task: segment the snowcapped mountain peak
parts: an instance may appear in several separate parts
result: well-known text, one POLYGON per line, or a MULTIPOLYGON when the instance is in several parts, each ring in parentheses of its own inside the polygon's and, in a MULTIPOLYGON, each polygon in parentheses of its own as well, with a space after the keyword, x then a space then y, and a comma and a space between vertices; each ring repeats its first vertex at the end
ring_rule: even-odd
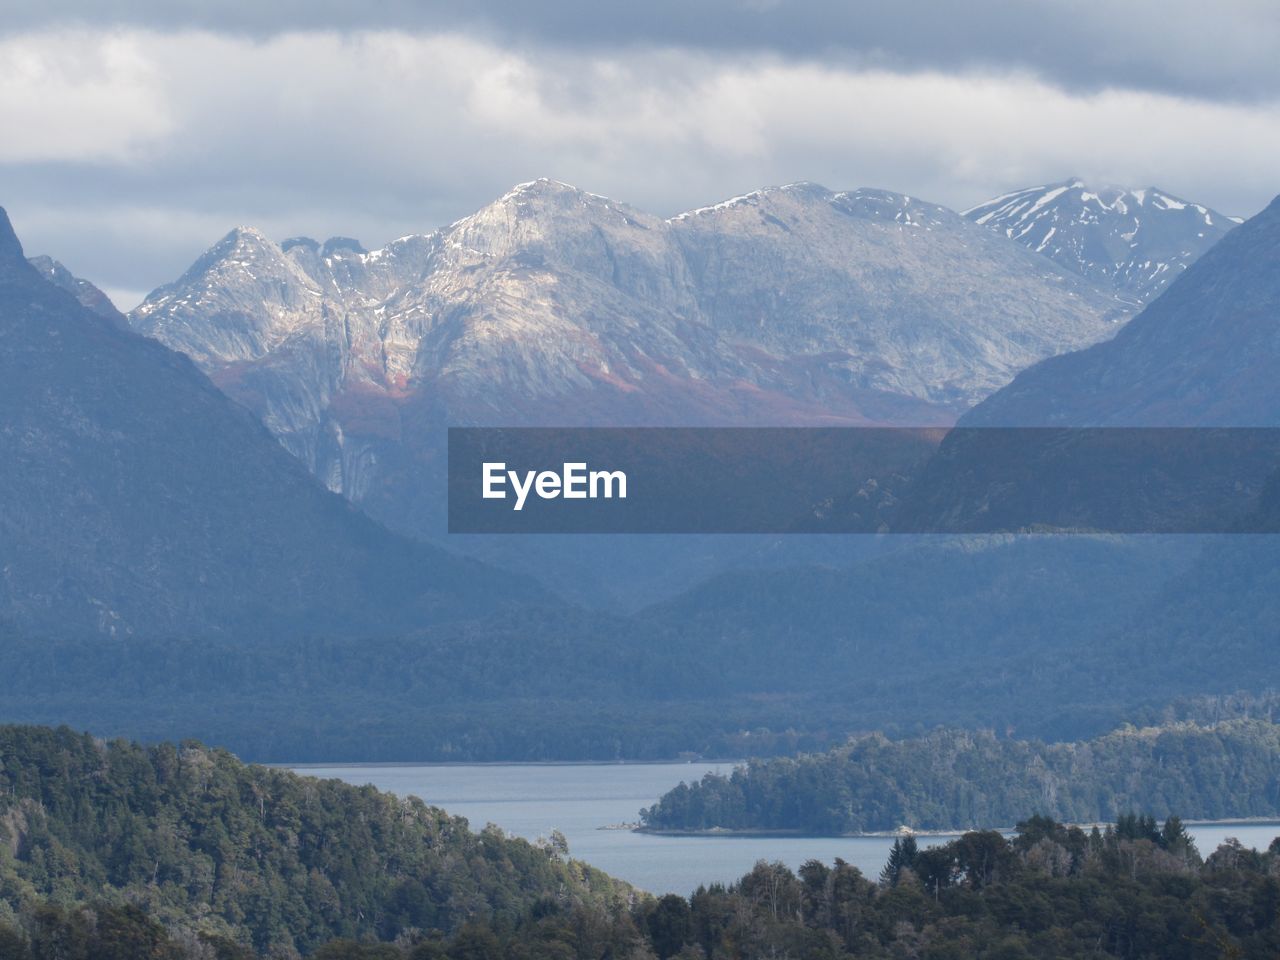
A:
POLYGON ((638 213, 626 205, 600 195, 586 191, 567 183, 546 177, 517 185, 502 196, 475 213, 452 224, 446 229, 451 230, 471 224, 498 220, 588 216, 592 213, 617 212, 638 213))
POLYGON ((832 191, 822 185, 815 182, 802 180, 793 182, 774 188, 767 188, 761 192, 765 194, 776 193, 799 197, 805 197, 819 201, 829 199, 832 195, 832 191))
POLYGON ((882 189, 865 187, 850 191, 835 192, 820 184, 808 181, 797 181, 780 186, 767 187, 676 215, 667 223, 680 224, 718 216, 761 217, 780 216, 785 208, 796 210, 806 207, 834 209, 844 214, 869 220, 879 220, 903 226, 933 226, 957 215, 943 207, 918 200, 907 195, 882 189))
POLYGON ((908 195, 882 189, 862 187, 855 190, 834 194, 831 199, 832 205, 845 214, 894 224, 900 227, 918 227, 929 229, 958 219, 955 213, 941 206, 916 199, 908 195))
POLYGON ((620 205, 606 197, 586 191, 566 182, 544 177, 516 185, 490 206, 532 204, 602 204, 612 206, 620 205))
MULTIPOLYGON (((964 422, 973 426, 1266 426, 1280 422, 1280 383, 1274 374, 1280 355, 1274 320, 1280 310, 1280 274, 1273 266, 1280 258, 1280 205, 1274 204, 1225 237, 1193 265, 1159 297, 1110 340, 1094 348, 1060 356, 1029 369, 973 410, 964 422)), ((1152 188, 1148 190, 1146 211, 1164 208, 1166 199, 1181 202, 1152 188)), ((1203 216, 1195 203, 1173 210, 1190 220, 1203 216)))
POLYGON ((241 225, 235 227, 225 235, 213 249, 218 249, 226 247, 248 249, 254 249, 264 246, 276 246, 262 231, 254 227, 246 225, 241 225))
POLYGON ((756 190, 748 193, 732 197, 717 203, 685 211, 672 217, 669 222, 675 222, 692 219, 719 211, 730 209, 739 205, 756 205, 761 197, 765 194, 767 190, 756 190))
POLYGON ((130 316, 130 324, 139 331, 172 344, 199 362, 230 362, 256 359, 271 351, 297 327, 299 314, 322 298, 317 282, 298 261, 298 254, 307 249, 305 244, 293 244, 289 253, 254 227, 237 226, 199 257, 180 279, 153 292, 130 316), (193 322, 195 316, 224 317, 219 323, 193 322))
POLYGON ((459 260, 499 258, 522 253, 529 263, 547 258, 557 262, 566 255, 576 257, 584 245, 597 249, 611 237, 621 242, 623 237, 633 237, 635 228, 660 233, 664 228, 662 221, 626 205, 561 182, 545 178, 518 185, 498 199, 475 213, 450 225, 440 235, 443 248, 459 260))
POLYGON ((291 272, 292 262, 285 254, 281 247, 257 229, 249 226, 238 226, 230 231, 200 256, 180 279, 169 287, 189 286, 203 280, 212 285, 215 278, 226 278, 229 274, 240 273, 255 278, 266 273, 291 272))
POLYGON ((1009 192, 964 211, 963 215, 1094 281, 1112 285, 1120 297, 1139 305, 1157 296, 1167 284, 1238 222, 1200 204, 1189 202, 1153 186, 1137 188, 1092 185, 1075 177, 1062 181, 1009 192))
POLYGON ((543 193, 579 193, 578 188, 566 182, 546 177, 541 177, 533 180, 517 184, 502 197, 499 202, 506 201, 517 197, 543 193))
POLYGON ((823 185, 802 180, 776 186, 768 186, 726 199, 716 203, 682 212, 670 218, 667 222, 674 224, 736 211, 740 214, 747 211, 767 208, 776 203, 814 203, 829 203, 835 194, 823 185))

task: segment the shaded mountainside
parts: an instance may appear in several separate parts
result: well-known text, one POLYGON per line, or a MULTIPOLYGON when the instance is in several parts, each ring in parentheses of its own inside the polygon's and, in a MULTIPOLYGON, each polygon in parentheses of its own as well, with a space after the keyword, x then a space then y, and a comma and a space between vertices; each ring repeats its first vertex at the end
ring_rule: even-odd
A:
POLYGON ((964 212, 964 217, 990 228, 1102 286, 1111 286, 1119 297, 1136 304, 1148 303, 1162 292, 1168 284, 1239 222, 1207 207, 1179 199, 1155 187, 1139 189, 1093 188, 1079 179, 1018 190, 993 199, 964 212))
POLYGON ((1167 604, 1164 583, 1196 595, 1180 581, 1200 541, 1046 537, 922 543, 843 569, 813 567, 729 574, 638 617, 610 616, 570 609, 514 610, 487 619, 443 624, 397 638, 276 639, 268 644, 130 639, 86 643, 8 638, 0 645, 0 706, 9 717, 30 722, 72 722, 108 733, 152 738, 214 737, 248 758, 277 761, 665 759, 688 751, 710 756, 755 755, 830 748, 856 729, 918 735, 938 725, 989 727, 1057 740, 1091 736, 1181 696, 1280 686, 1266 649, 1275 630, 1241 615, 1240 657, 1208 658, 1204 649, 1220 610, 1212 604, 1180 627, 1169 646, 1128 641, 1167 604))
POLYGON ((1166 577, 1181 571, 1197 547, 1191 541, 1103 537, 927 537, 895 539, 892 552, 848 568, 798 567, 773 571, 731 572, 694 587, 679 598, 652 608, 647 617, 675 633, 698 638, 699 654, 716 663, 722 676, 753 685, 765 683, 857 688, 864 683, 910 673, 998 668, 1007 658, 1033 653, 1049 656, 1088 637, 1107 633, 1160 588, 1166 577))
POLYGON ((277 444, 250 412, 228 400, 188 359, 153 341, 119 328, 46 280, 25 259, 6 217, 0 214, 0 532, 0 624, 35 635, 166 633, 194 636, 235 632, 245 639, 274 631, 403 631, 437 619, 469 615, 509 600, 539 598, 525 582, 392 535, 320 485, 277 444))
POLYGON ((47 280, 56 286, 72 294, 82 306, 107 319, 123 329, 128 329, 128 321, 125 315, 118 310, 105 293, 88 281, 75 276, 61 263, 47 256, 28 257, 28 262, 47 280))
POLYGON ((139 906, 174 930, 219 935, 264 951, 309 951, 334 938, 394 940, 405 931, 454 930, 471 920, 515 921, 541 900, 562 908, 590 904, 605 913, 630 901, 631 889, 555 850, 508 838, 495 828, 473 833, 466 821, 412 799, 242 763, 230 754, 192 742, 144 747, 122 741, 104 742, 66 728, 0 727, 0 906, 20 907, 46 897, 64 904, 92 901, 139 906))
POLYGON ((1206 727, 1188 724, 1146 729, 1125 728, 1091 741, 1053 744, 997 738, 993 733, 939 731, 918 740, 891 741, 878 734, 855 739, 848 745, 825 754, 754 761, 727 776, 708 774, 699 782, 680 785, 642 813, 644 826, 656 830, 779 830, 821 835, 896 830, 901 824, 916 829, 1007 828, 1031 811, 1077 824, 1109 821, 1132 809, 1148 810, 1162 818, 1177 813, 1192 818, 1213 819, 1280 816, 1280 783, 1274 773, 1280 763, 1280 726, 1261 721, 1237 720, 1206 727))
POLYGON ((1086 427, 1269 428, 1280 426, 1280 336, 1280 199, 1233 231, 1181 275, 1111 341, 1043 361, 1023 373, 963 417, 959 426, 1058 428, 1024 432, 977 429, 953 431, 906 497, 906 528, 928 528, 950 517, 949 529, 964 531, 1001 517, 1039 515, 1047 525, 1078 529, 1229 530, 1274 530, 1280 514, 1280 483, 1273 443, 1264 432, 1188 433, 1069 429, 1086 427), (1112 455, 1133 460, 1130 472, 1103 486, 1097 478, 1112 455), (1164 437, 1170 450, 1188 450, 1181 458, 1168 460, 1164 437), (1124 451, 1106 449, 1113 442, 1126 444, 1124 451))
POLYGON ((1272 426, 1280 424, 1280 380, 1275 375, 1280 356, 1277 325, 1280 320, 1280 199, 1233 231, 1181 275, 1162 294, 1108 342, 1040 362, 964 416, 961 424, 975 426, 1272 426))

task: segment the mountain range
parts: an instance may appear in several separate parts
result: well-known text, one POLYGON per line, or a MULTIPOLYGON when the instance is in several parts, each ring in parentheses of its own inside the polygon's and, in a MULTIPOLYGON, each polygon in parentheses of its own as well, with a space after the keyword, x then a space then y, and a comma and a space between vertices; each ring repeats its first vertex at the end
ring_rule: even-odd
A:
POLYGON ((940 206, 876 189, 837 193, 805 183, 760 191, 665 220, 552 180, 521 184, 488 207, 441 230, 398 240, 370 253, 351 240, 273 242, 252 228, 237 228, 216 244, 177 281, 154 291, 129 317, 133 328, 187 354, 229 394, 248 407, 327 484, 386 518, 411 514, 395 493, 384 510, 376 503, 401 472, 417 477, 439 424, 666 425, 946 423, 1037 359, 1108 338, 1132 309, 1106 289, 940 206))
MULTIPOLYGON (((163 297, 190 298, 190 325, 170 325, 229 395, 187 358, 93 310, 94 292, 48 265, 28 263, 6 220, 0 233, 0 572, 0 700, 8 714, 34 720, 71 719, 109 733, 213 736, 258 757, 469 758, 670 756, 679 750, 764 751, 822 744, 868 726, 918 730, 941 721, 1020 728, 1048 736, 1088 734, 1179 695, 1262 687, 1280 680, 1267 666, 1275 592, 1271 549, 1180 539, 1051 538, 935 541, 853 539, 871 555, 853 556, 800 537, 756 546, 773 555, 769 569, 734 570, 701 541, 623 555, 616 545, 565 544, 605 580, 660 566, 677 597, 628 617, 560 605, 526 580, 391 533, 330 491, 278 442, 287 438, 234 384, 299 382, 301 357, 343 371, 361 330, 315 278, 386 269, 384 298, 352 309, 360 318, 395 300, 391 255, 362 252, 354 241, 272 243, 243 230, 233 234, 163 297), (212 281, 224 273, 246 284, 212 330, 195 312, 232 295, 212 281), (1209 639, 1240 655, 1202 662, 1209 639), (221 367, 210 358, 239 352, 246 358, 221 367), (1110 657, 1122 668, 1098 671, 1091 665, 1110 657)), ((448 417, 503 357, 530 375, 562 346, 536 323, 525 348, 509 354, 528 290, 592 289, 606 302, 640 276, 615 239, 607 281, 594 226, 562 253, 526 242, 480 258, 484 232, 475 223, 450 235, 473 246, 439 256, 476 258, 470 273, 432 275, 412 294, 451 305, 422 323, 419 341, 375 323, 391 345, 363 354, 369 384, 403 367, 400 386, 367 388, 396 415, 369 473, 339 475, 371 478, 363 504, 374 503, 390 453, 448 417), (430 381, 415 379, 426 343, 455 365, 430 381), (429 337, 456 320, 457 342, 429 337)), ((987 402, 994 407, 1058 366, 1117 356, 1105 389, 1141 389, 1167 410, 1159 377, 1144 386, 1141 352, 1128 344, 1187 345, 1185 381, 1204 374, 1228 398, 1237 383, 1268 403, 1263 373, 1275 361, 1266 318, 1276 316, 1275 206, 1227 235, 1111 341, 1035 365, 987 402), (1233 337, 1248 344, 1246 364, 1231 366, 1233 337)), ((813 271, 813 256, 781 248, 786 232, 767 221, 793 204, 836 223, 852 198, 804 187, 648 225, 722 257, 719 267, 682 257, 663 277, 727 275, 740 243, 760 253, 763 274, 791 256, 813 271), (677 224, 718 216, 746 221, 739 238, 729 226, 677 224)), ((894 243, 948 244, 957 237, 1064 278, 1062 269, 984 224, 901 208, 857 229, 894 243)), ((1069 376, 1052 384, 1056 404, 1079 412, 1100 401, 1097 378, 1069 376)), ((335 379, 339 393, 297 392, 296 412, 327 418, 351 383, 335 379)), ((537 203, 523 214, 517 190, 506 232, 544 230, 537 203)), ((528 420, 543 416, 538 382, 498 379, 497 386, 530 392, 528 420)), ((581 204, 615 206, 542 184, 575 217, 581 204)), ((704 370, 749 356, 715 347, 704 370)), ((798 342, 821 325, 793 317, 798 342)), ((713 316, 716 298, 702 293, 701 317, 713 316)), ((1118 294, 1099 292, 1091 299, 1111 310, 1118 294)), ((958 409, 916 397, 930 411, 958 409)), ((750 286, 741 276, 723 297, 750 286)), ((405 252, 431 238, 402 240, 405 252)))
MULTIPOLYGON (((351 238, 271 240, 249 226, 235 229, 210 249, 178 281, 155 290, 128 318, 134 328, 191 357, 227 394, 250 409, 322 481, 395 531, 427 540, 444 531, 444 425, 721 425, 946 424, 1037 360, 1111 337, 1139 305, 1120 264, 1105 272, 1047 256, 999 229, 1000 217, 963 216, 936 204, 874 188, 837 193, 807 182, 765 189, 664 219, 555 181, 540 180, 520 185, 480 211, 438 231, 402 238, 371 252, 351 238)), ((538 577, 555 591, 595 605, 634 608, 730 565, 783 565, 814 554, 790 541, 579 541, 451 539, 451 547, 538 577), (601 577, 602 569, 627 570, 625 576, 601 577)), ((1094 192, 1042 190, 1065 219, 1075 204, 1075 235, 1108 250, 1118 224, 1092 215, 1094 192)), ((1147 231, 1180 248, 1181 264, 1203 247, 1205 226, 1182 217, 1147 231)), ((843 544, 834 551, 840 563, 867 549, 843 544)))
MULTIPOLYGON (((665 219, 548 179, 519 185, 479 212, 437 231, 399 239, 371 253, 351 238, 271 240, 250 227, 237 228, 212 247, 178 281, 155 290, 128 318, 133 328, 191 357, 226 394, 246 406, 330 489, 342 493, 391 529, 421 539, 443 533, 444 424, 678 425, 946 424, 1038 359, 1109 338, 1135 310, 1134 296, 1107 276, 1065 265, 944 207, 880 189, 833 192, 807 182, 769 188, 665 219)), ((574 597, 633 606, 727 563, 786 560, 768 544, 626 544, 492 543, 482 538, 455 543, 456 548, 536 575, 574 597), (634 570, 623 586, 598 582, 605 561, 634 570)), ((1185 222, 1181 241, 1196 250, 1195 224, 1185 222)))

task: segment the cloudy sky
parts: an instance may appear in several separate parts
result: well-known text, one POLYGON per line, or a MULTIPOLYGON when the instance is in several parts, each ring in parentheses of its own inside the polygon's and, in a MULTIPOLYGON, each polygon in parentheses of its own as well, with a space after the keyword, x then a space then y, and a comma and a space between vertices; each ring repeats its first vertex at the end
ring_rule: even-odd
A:
POLYGON ((275 237, 355 235, 369 246, 453 221, 528 179, 550 176, 664 215, 771 184, 810 179, 837 189, 877 185, 963 208, 1006 190, 1078 175, 1098 184, 1154 185, 1230 214, 1251 215, 1280 193, 1280 18, 1273 0, 967 0, 647 0, 388 0, 363 4, 342 0, 135 0, 0 0, 0 195, 30 254, 49 253, 105 288, 126 308, 152 287, 174 278, 205 248, 237 223, 257 225, 275 237))

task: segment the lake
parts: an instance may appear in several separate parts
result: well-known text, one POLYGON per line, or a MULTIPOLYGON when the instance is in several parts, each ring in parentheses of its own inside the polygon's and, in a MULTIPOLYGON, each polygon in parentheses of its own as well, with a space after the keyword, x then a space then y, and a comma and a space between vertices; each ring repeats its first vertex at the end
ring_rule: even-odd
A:
MULTIPOLYGON (((649 892, 689 894, 701 884, 735 881, 761 859, 781 861, 794 869, 810 858, 829 863, 839 856, 873 879, 879 875, 893 841, 888 838, 701 837, 663 837, 599 828, 637 821, 639 811, 681 781, 699 779, 705 772, 730 772, 733 762, 648 764, 532 764, 308 765, 290 767, 298 773, 375 787, 401 795, 414 795, 453 814, 466 817, 476 830, 491 822, 515 835, 534 840, 558 829, 568 838, 571 855, 649 892)), ((1198 823, 1189 828, 1205 856, 1228 836, 1263 849, 1280 833, 1280 824, 1219 825, 1198 823)), ((920 837, 921 846, 947 841, 950 837, 920 837)))

